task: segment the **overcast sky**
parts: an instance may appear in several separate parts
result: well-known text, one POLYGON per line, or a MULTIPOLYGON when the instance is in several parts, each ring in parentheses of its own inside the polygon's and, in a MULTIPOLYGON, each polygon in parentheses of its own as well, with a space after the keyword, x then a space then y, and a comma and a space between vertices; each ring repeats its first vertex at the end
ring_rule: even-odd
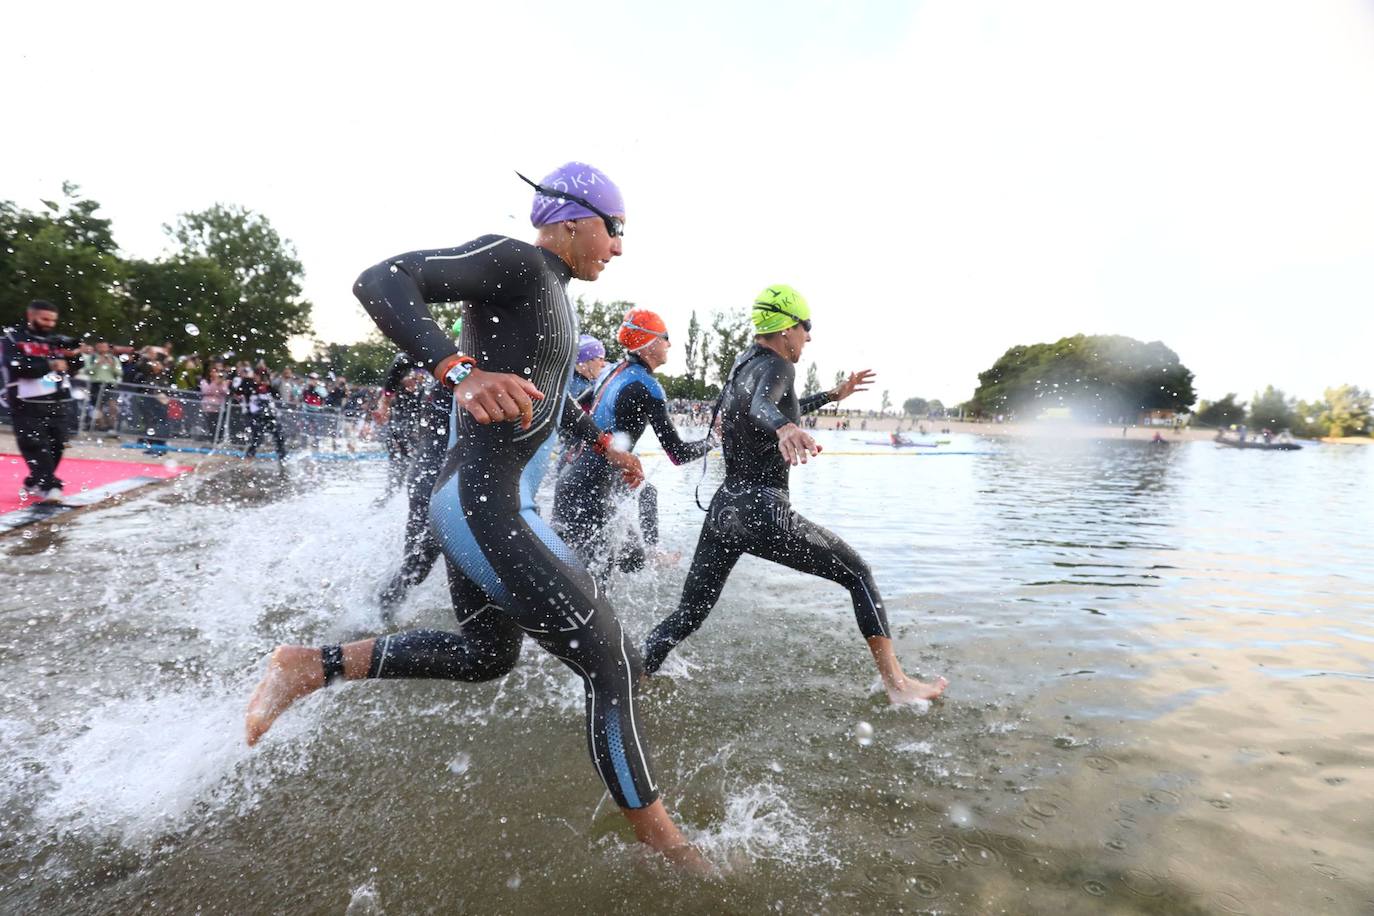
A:
POLYGON ((243 204, 266 215, 299 249, 321 339, 351 341, 372 329, 349 289, 359 270, 401 250, 452 245, 489 231, 530 239, 528 190, 512 173, 541 174, 572 158, 596 163, 622 186, 629 211, 625 254, 594 284, 573 283, 573 294, 631 300, 662 312, 679 340, 691 311, 746 306, 765 284, 789 282, 809 297, 817 326, 809 353, 828 383, 839 368, 875 367, 896 404, 913 394, 958 403, 1005 348, 1085 332, 1164 340, 1195 373, 1202 398, 1274 385, 1306 399, 1339 382, 1374 387, 1374 4, 1352 0, 1071 2, 941 0, 927 3, 655 4, 331 4, 26 4, 6 9, 0 77, 7 88, 0 196, 31 207, 69 178, 102 203, 126 254, 153 258, 167 247, 161 224, 216 202, 243 204))

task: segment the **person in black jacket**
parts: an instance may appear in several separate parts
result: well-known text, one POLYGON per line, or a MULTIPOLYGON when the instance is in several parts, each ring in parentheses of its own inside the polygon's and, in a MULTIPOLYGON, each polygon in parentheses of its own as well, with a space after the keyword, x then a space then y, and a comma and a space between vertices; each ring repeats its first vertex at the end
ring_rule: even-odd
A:
POLYGON ((70 374, 79 362, 76 340, 54 333, 59 314, 56 306, 44 300, 34 300, 27 306, 25 325, 5 329, 0 337, 0 376, 3 380, 5 398, 13 419, 16 441, 30 472, 23 482, 25 496, 37 497, 46 502, 56 502, 62 499, 63 482, 55 475, 66 445, 66 406, 71 399, 70 374))
POLYGON ((281 401, 279 383, 274 383, 266 366, 259 368, 255 379, 249 383, 247 391, 247 407, 250 419, 250 438, 245 457, 254 458, 265 433, 270 430, 274 438, 279 461, 284 460, 287 454, 276 406, 281 401))

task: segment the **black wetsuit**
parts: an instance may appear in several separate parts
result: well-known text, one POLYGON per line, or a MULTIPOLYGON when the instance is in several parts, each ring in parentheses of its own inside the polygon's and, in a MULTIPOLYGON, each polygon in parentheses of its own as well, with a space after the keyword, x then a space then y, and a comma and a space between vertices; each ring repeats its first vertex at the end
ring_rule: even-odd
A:
MULTIPOLYGON (((593 387, 584 391, 593 421, 603 429, 628 436, 630 451, 650 424, 668 457, 676 465, 703 457, 714 444, 709 438, 684 443, 668 416, 665 392, 646 364, 633 353, 614 366, 605 369, 593 387)), ((559 469, 553 508, 553 526, 580 554, 586 562, 592 562, 621 496, 629 493, 619 472, 591 449, 569 452, 570 463, 559 469)), ((647 482, 638 494, 642 533, 645 543, 654 544, 658 540, 656 490, 647 482)), ((643 549, 633 544, 611 559, 625 572, 643 567, 645 555, 643 549)))
POLYGON ((455 248, 407 253, 364 271, 354 291, 385 334, 430 370, 455 351, 452 339, 433 321, 425 302, 465 302, 461 347, 485 371, 513 373, 530 380, 546 397, 536 403, 528 430, 512 422, 479 425, 466 410, 454 409, 450 449, 431 499, 430 516, 444 553, 475 586, 472 596, 455 595, 467 613, 458 633, 438 635, 429 630, 379 639, 374 648, 373 675, 478 680, 501 675, 514 666, 523 632, 582 677, 586 693, 587 738, 594 765, 616 802, 627 809, 649 806, 658 796, 636 717, 635 687, 642 665, 608 601, 575 555, 534 511, 533 498, 561 424, 575 425, 583 442, 594 442, 601 432, 565 395, 577 348, 578 324, 565 290, 572 273, 560 258, 541 248, 500 236, 485 236, 455 248))
MULTIPOLYGON (((452 394, 446 386, 437 384, 432 386, 420 406, 420 413, 415 423, 414 451, 406 479, 408 506, 403 559, 401 565, 378 596, 384 618, 389 624, 392 611, 405 597, 409 590, 427 577, 442 550, 431 528, 429 515, 431 494, 448 448, 449 419, 452 408, 452 394)), ((400 382, 398 376, 416 368, 415 361, 402 353, 396 360, 386 386, 389 391, 400 382)), ((454 587, 454 571, 450 567, 450 589, 454 587)), ((455 609, 461 611, 467 604, 455 604, 455 609)))
POLYGON ((794 390, 795 370, 791 362, 756 343, 738 356, 720 399, 726 478, 710 504, 678 609, 650 632, 644 654, 646 671, 655 673, 672 649, 701 626, 719 598, 723 585, 741 555, 747 553, 841 584, 849 591, 858 625, 865 638, 890 635, 881 599, 866 562, 842 539, 792 510, 788 490, 789 467, 778 447, 777 430, 828 402, 832 395, 826 391, 799 401, 794 390))
POLYGON ((250 439, 244 456, 254 458, 265 433, 270 430, 273 436, 279 460, 284 459, 287 453, 281 427, 275 407, 280 401, 280 384, 275 382, 257 381, 250 380, 245 383, 247 393, 247 405, 250 412, 250 439))
POLYGON ((420 447, 420 421, 425 412, 427 393, 422 387, 407 389, 401 382, 418 367, 410 357, 403 353, 397 356, 383 385, 383 393, 392 400, 384 436, 388 459, 388 475, 383 500, 390 496, 405 481, 415 453, 420 447))

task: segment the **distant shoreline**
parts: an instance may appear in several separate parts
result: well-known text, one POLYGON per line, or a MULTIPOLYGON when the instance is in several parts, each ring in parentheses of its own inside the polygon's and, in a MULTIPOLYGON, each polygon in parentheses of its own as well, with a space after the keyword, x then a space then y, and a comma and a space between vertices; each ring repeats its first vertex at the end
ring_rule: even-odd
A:
MULTIPOLYGON (((917 423, 925 428, 927 435, 936 435, 946 428, 952 432, 990 436, 1024 438, 1048 438, 1152 440, 1157 431, 1166 441, 1212 441, 1216 435, 1216 430, 1203 428, 1129 425, 1124 428, 1120 425, 1082 424, 1060 421, 1044 421, 997 423, 949 420, 928 420, 917 423)), ((889 432, 900 427, 904 432, 912 429, 910 418, 888 417, 882 418, 851 417, 850 432, 859 430, 861 424, 866 422, 865 431, 889 432)), ((1316 440, 1326 444, 1357 445, 1374 445, 1374 438, 1362 437, 1327 438, 1316 440)), ((834 430, 834 420, 821 413, 818 429, 834 430)))

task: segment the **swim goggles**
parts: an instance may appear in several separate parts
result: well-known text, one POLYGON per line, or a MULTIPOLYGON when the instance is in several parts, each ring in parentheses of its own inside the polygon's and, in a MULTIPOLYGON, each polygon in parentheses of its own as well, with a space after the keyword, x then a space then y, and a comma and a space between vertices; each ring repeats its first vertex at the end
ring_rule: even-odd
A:
POLYGON ((660 338, 666 341, 670 342, 669 335, 666 331, 662 332, 656 331, 642 326, 631 321, 623 321, 621 327, 628 329, 644 333, 656 338, 660 338))
POLYGON ((801 325, 806 332, 810 333, 812 329, 812 321, 808 318, 801 318, 794 314, 773 304, 757 300, 754 304, 754 309, 783 315, 791 319, 795 322, 801 325))
POLYGON ((584 198, 562 191, 543 186, 529 179, 517 171, 517 176, 535 189, 541 195, 569 201, 581 205, 601 218, 606 228, 608 235, 614 237, 624 237, 624 220, 606 213, 584 198))

